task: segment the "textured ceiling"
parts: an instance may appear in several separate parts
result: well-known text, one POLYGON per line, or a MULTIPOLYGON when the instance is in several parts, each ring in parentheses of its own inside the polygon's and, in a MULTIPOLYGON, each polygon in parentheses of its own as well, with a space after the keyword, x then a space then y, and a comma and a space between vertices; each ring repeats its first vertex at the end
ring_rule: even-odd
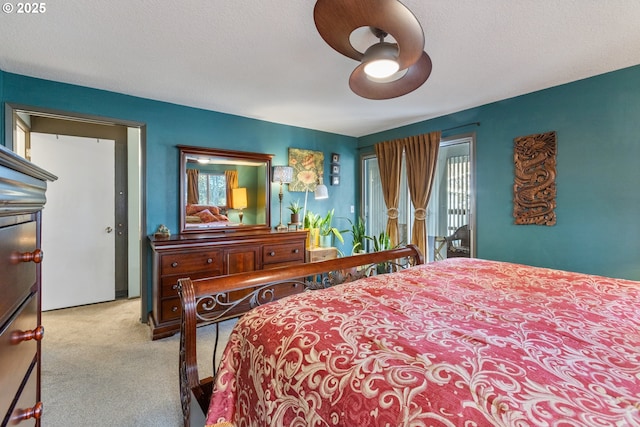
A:
POLYGON ((354 136, 365 135, 622 68, 640 64, 640 0, 407 0, 403 2, 418 18, 425 32, 426 50, 434 62, 430 80, 414 92, 393 100, 373 101, 358 97, 348 88, 348 76, 358 63, 333 51, 320 37, 313 22, 313 0, 136 0, 113 0, 103 1, 69 0, 46 2, 46 12, 36 15, 0 13, 0 70, 286 124, 354 136))

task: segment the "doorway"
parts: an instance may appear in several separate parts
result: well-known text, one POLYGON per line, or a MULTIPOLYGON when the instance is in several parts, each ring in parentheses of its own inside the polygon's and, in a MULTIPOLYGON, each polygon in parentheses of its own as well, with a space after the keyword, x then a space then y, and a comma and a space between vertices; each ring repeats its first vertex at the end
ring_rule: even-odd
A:
POLYGON ((475 257, 475 225, 474 221, 475 215, 474 153, 474 140, 473 135, 468 135, 441 140, 432 191, 428 206, 427 228, 429 237, 430 253, 430 260, 435 261, 453 257, 475 257))
POLYGON ((48 255, 42 261, 43 274, 42 279, 42 311, 116 300, 116 290, 120 290, 120 297, 128 296, 125 285, 116 280, 115 213, 114 203, 115 197, 114 185, 115 171, 115 141, 31 132, 31 161, 59 177, 48 186, 46 208, 43 212, 43 221, 47 226, 42 229, 42 251, 48 255))
MULTIPOLYGON (((114 203, 116 219, 113 223, 113 234, 116 241, 115 248, 115 278, 111 291, 116 293, 116 297, 141 297, 141 321, 146 323, 148 310, 146 285, 147 275, 141 264, 147 256, 147 250, 144 244, 146 233, 144 206, 144 161, 146 130, 145 124, 63 112, 6 103, 5 108, 5 118, 6 140, 9 149, 16 149, 16 140, 20 139, 20 131, 17 124, 20 120, 30 126, 30 132, 43 133, 54 135, 68 135, 76 137, 87 137, 92 141, 115 139, 115 169, 124 171, 111 180, 111 189, 116 194, 111 200, 117 201, 119 196, 125 203, 114 203)), ((79 246, 84 245, 85 230, 74 228, 67 223, 60 226, 77 236, 79 246)), ((29 159, 31 152, 25 149, 24 156, 29 159)), ((74 270, 66 272, 69 278, 73 278, 74 270)), ((59 226, 47 223, 47 227, 55 227, 59 226)))

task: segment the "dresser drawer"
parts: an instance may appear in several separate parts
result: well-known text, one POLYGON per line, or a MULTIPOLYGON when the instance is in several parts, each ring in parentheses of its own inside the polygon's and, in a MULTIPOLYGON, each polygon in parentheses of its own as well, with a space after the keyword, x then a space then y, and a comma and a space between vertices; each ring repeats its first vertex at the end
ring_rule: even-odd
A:
POLYGON ((263 246, 263 265, 267 266, 270 264, 293 263, 300 262, 304 262, 305 249, 303 243, 295 243, 266 245, 263 246))
POLYGON ((180 318, 182 310, 181 309, 181 303, 179 298, 170 298, 161 301, 161 315, 159 320, 162 322, 176 320, 180 318))
POLYGON ((37 379, 37 363, 34 363, 29 373, 28 379, 17 400, 15 405, 11 410, 11 415, 9 419, 8 425, 12 426, 16 425, 22 427, 37 426, 37 419, 40 419, 43 414, 43 406, 41 402, 37 402, 37 392, 38 388, 37 379))
POLYGON ((219 276, 223 274, 222 270, 201 271, 196 273, 186 273, 173 276, 163 276, 161 279, 161 298, 170 298, 178 296, 177 291, 177 283, 178 279, 187 277, 191 279, 198 279, 219 276))
POLYGON ((37 352, 37 341, 34 336, 32 339, 20 338, 21 333, 37 330, 37 294, 34 294, 26 301, 4 329, 0 333, 0 391, 0 414, 4 415, 8 411, 13 399, 28 371, 29 367, 34 360, 37 352))
POLYGON ((36 245, 36 222, 28 222, 21 224, 0 228, 0 273, 0 287, 2 294, 0 301, 0 325, 4 324, 13 311, 21 304, 30 292, 30 288, 36 283, 36 262, 40 262, 36 245))
POLYGON ((222 251, 204 251, 200 252, 188 252, 162 255, 161 260, 161 276, 187 273, 199 271, 211 271, 222 270, 222 251))

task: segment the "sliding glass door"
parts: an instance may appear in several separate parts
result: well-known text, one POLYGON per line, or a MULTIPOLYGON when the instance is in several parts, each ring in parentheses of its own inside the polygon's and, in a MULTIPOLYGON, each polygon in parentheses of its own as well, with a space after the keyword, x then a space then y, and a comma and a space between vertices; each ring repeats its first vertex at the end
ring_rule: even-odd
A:
MULTIPOLYGON (((475 232, 474 215, 475 209, 474 172, 474 135, 466 135, 441 141, 432 191, 427 210, 427 230, 429 250, 428 260, 432 261, 454 256, 475 256, 475 232)), ((362 161, 363 181, 363 217, 368 235, 376 236, 385 231, 387 219, 376 155, 365 156, 362 161)), ((403 161, 401 176, 401 185, 399 209, 398 215, 400 243, 405 244, 411 241, 411 229, 413 222, 413 208, 410 200, 406 177, 405 162, 403 161)))

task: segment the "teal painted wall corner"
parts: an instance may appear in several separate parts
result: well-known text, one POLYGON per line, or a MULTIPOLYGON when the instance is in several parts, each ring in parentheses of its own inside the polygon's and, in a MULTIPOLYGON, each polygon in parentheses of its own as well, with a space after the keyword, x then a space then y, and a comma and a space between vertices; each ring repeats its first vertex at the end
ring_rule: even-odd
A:
POLYGON ((501 260, 575 271, 640 280, 640 223, 637 218, 640 207, 640 169, 637 165, 640 153, 640 66, 636 66, 467 110, 361 138, 358 145, 363 151, 379 141, 454 127, 467 123, 480 122, 480 126, 466 127, 451 132, 476 132, 477 234, 477 255, 482 258, 501 260), (514 175, 513 148, 514 138, 553 130, 557 132, 557 224, 551 227, 513 225, 513 183, 514 175))

